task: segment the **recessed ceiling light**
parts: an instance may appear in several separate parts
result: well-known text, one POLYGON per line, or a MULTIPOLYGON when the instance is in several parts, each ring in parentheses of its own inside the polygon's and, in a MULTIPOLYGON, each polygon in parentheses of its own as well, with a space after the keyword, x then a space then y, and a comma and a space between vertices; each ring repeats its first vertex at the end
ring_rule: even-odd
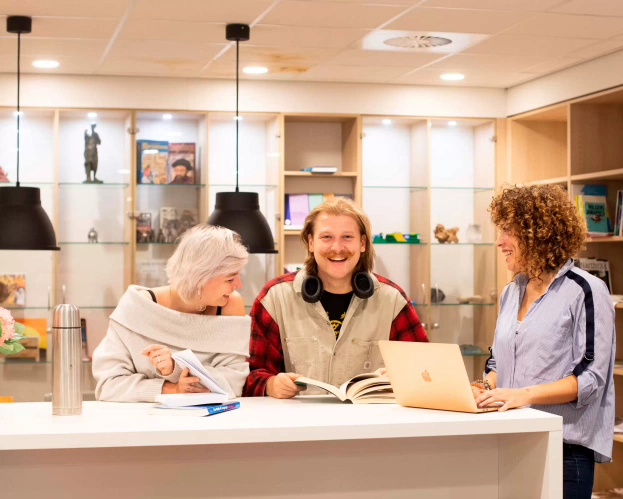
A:
POLYGON ((464 79, 466 77, 462 74, 458 73, 449 73, 445 74, 443 74, 439 77, 443 80, 450 81, 459 81, 464 79))
POLYGON ((453 127, 457 126, 457 121, 449 121, 448 124, 448 126, 453 127))
POLYGON ((167 120, 171 120, 172 118, 172 114, 167 114, 169 113, 162 115, 162 119, 167 120))
POLYGON ((408 35, 404 36, 394 37, 383 41, 383 43, 389 46, 404 48, 413 48, 424 49, 444 46, 452 43, 452 40, 442 37, 423 35, 408 35))
POLYGON ((268 72, 268 68, 264 67, 245 67, 244 69, 243 67, 243 72, 247 74, 265 74, 268 72))
POLYGON ((93 112, 90 112, 87 114, 88 118, 93 119, 97 118, 97 113, 93 112))
POLYGON ((235 115, 234 120, 241 121, 243 120, 243 116, 236 116, 235 115))
POLYGON ((383 119, 382 122, 382 124, 388 126, 386 125, 391 125, 392 121, 389 119, 383 119))
POLYGON ((18 116, 23 117, 24 113, 23 111, 14 111, 13 114, 13 116, 17 117, 18 116))
POLYGON ((37 68, 47 69, 51 69, 59 67, 60 63, 58 61, 50 60, 37 60, 32 63, 32 65, 37 68))

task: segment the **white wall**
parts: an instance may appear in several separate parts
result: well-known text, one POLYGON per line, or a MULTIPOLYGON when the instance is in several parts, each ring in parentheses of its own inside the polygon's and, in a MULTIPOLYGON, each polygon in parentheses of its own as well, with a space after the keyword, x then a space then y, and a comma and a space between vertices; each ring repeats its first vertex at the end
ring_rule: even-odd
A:
POLYGON ((623 51, 618 51, 573 67, 565 69, 508 89, 508 100, 507 115, 511 116, 555 103, 579 97, 623 84, 623 51))
MULTIPOLYGON (((504 117, 506 113, 506 91, 502 89, 422 86, 303 82, 255 81, 242 81, 240 85, 240 111, 376 114, 416 116, 489 117, 504 117)), ((56 107, 193 110, 232 111, 235 106, 235 82, 226 80, 138 77, 48 75, 23 75, 21 105, 28 107, 56 107)), ((16 79, 14 74, 2 74, 0 78, 0 106, 16 106, 16 79)))

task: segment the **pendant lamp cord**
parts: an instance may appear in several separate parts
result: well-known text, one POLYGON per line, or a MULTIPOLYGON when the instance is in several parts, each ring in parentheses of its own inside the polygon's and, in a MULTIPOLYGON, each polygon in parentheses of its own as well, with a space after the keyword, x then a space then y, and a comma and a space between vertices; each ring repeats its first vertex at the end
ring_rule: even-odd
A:
POLYGON ((236 40, 236 120, 235 118, 236 124, 236 187, 235 192, 239 192, 239 184, 238 186, 239 179, 238 175, 239 167, 239 158, 238 160, 239 150, 238 140, 239 134, 239 74, 239 40, 236 40))
POLYGON ((20 158, 20 117, 21 113, 20 108, 20 65, 21 43, 21 33, 18 32, 18 46, 17 69, 17 176, 16 187, 20 186, 19 178, 20 158))

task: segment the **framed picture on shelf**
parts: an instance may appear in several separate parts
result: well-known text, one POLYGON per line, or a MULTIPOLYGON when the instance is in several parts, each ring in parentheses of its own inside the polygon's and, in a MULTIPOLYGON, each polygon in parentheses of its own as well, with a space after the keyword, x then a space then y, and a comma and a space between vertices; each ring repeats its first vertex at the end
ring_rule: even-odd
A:
POLYGON ((169 143, 168 166, 168 179, 170 184, 187 185, 191 185, 196 183, 196 143, 169 143))
POLYGON ((168 179, 167 169, 169 152, 169 144, 167 141, 137 140, 138 183, 145 184, 168 184, 168 179))

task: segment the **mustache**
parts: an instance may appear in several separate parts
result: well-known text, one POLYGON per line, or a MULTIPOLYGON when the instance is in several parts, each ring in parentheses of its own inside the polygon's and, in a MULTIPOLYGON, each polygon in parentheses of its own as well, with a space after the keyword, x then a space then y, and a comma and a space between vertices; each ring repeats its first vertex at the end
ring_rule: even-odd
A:
POLYGON ((328 259, 339 259, 344 258, 348 259, 354 255, 354 253, 347 251, 346 251, 339 253, 333 252, 321 253, 321 256, 328 259))

